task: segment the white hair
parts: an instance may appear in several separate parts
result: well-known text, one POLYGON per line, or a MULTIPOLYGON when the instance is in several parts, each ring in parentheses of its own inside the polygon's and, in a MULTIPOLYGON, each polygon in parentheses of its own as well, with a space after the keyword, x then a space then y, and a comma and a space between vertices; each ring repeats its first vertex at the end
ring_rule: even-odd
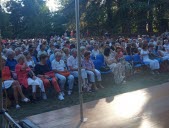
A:
POLYGON ((61 57, 62 55, 62 53, 60 52, 56 52, 55 55, 55 57, 61 57))
POLYGON ((7 50, 6 55, 8 58, 10 55, 14 55, 16 53, 12 50, 7 50))

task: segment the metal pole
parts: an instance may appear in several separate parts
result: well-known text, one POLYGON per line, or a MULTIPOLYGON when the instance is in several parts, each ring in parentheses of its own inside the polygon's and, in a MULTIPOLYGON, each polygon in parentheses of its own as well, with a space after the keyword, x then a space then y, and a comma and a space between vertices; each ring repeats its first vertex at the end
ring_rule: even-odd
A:
POLYGON ((150 0, 148 0, 148 7, 150 4, 150 0))
POLYGON ((0 32, 0 104, 1 102, 0 107, 0 111, 3 110, 3 100, 2 87, 2 46, 1 42, 2 44, 1 39, 1 29, 0 32))
POLYGON ((150 16, 149 18, 150 14, 149 16, 150 6, 150 0, 148 0, 148 4, 147 2, 148 7, 147 20, 147 32, 149 32, 149 22, 150 16))
POLYGON ((81 77, 81 61, 80 46, 80 24, 79 9, 79 0, 75 0, 75 10, 76 24, 76 40, 77 44, 78 58, 78 79, 79 77, 78 81, 79 93, 80 109, 80 117, 82 123, 84 121, 83 112, 83 96, 82 87, 81 82, 82 84, 81 77))

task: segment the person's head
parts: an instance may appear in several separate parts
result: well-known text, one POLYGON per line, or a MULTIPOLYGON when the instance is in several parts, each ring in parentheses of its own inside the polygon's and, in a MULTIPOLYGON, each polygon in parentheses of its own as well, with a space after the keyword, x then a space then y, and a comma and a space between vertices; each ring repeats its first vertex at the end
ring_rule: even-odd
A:
POLYGON ((22 54, 25 56, 27 60, 31 59, 31 55, 29 51, 26 51, 22 54))
POLYGON ((116 52, 119 53, 122 51, 121 47, 116 47, 116 52))
POLYGON ((105 44, 103 43, 101 43, 99 48, 105 48, 105 44))
POLYGON ((81 46, 80 49, 81 54, 83 55, 86 49, 85 46, 81 46))
POLYGON ((154 39, 151 39, 149 43, 153 43, 154 41, 154 39))
POLYGON ((135 48, 133 52, 135 53, 133 54, 138 54, 139 52, 137 48, 136 49, 135 48))
POLYGON ((150 50, 153 50, 154 48, 154 44, 149 44, 149 46, 148 46, 150 50))
POLYGON ((55 49, 54 51, 54 55, 56 52, 61 52, 61 50, 59 49, 55 49))
POLYGON ((108 57, 109 56, 111 51, 110 52, 110 48, 105 48, 104 53, 104 55, 108 57))
POLYGON ((142 48, 143 47, 143 43, 139 43, 139 48, 142 48))
POLYGON ((6 58, 7 56, 7 51, 9 51, 5 48, 6 49, 3 49, 2 53, 6 58))
POLYGON ((148 44, 143 44, 143 50, 147 50, 148 48, 148 44))
POLYGON ((53 43, 49 43, 51 44, 49 46, 51 50, 54 50, 55 47, 53 43))
POLYGON ((64 48, 63 50, 66 55, 69 55, 70 53, 70 52, 69 48, 64 48))
POLYGON ((6 62, 6 59, 3 55, 2 57, 2 66, 5 66, 6 62))
POLYGON ((142 38, 138 38, 138 42, 141 43, 142 43, 142 38))
POLYGON ((71 44, 70 47, 70 49, 72 49, 76 48, 75 44, 71 44))
POLYGON ((137 48, 136 43, 133 43, 131 44, 132 48, 136 48, 136 46, 137 48))
POLYGON ((33 55, 35 51, 35 49, 33 48, 29 48, 28 50, 31 56, 33 56, 33 55))
POLYGON ((70 45, 70 41, 68 39, 65 43, 66 46, 69 46, 70 45))
POLYGON ((164 44, 168 44, 169 43, 168 39, 165 39, 164 42, 164 44))
POLYGON ((158 46, 163 44, 164 43, 160 40, 158 40, 157 43, 158 46))
POLYGON ((72 56, 76 58, 77 56, 77 50, 75 48, 71 50, 72 56))
POLYGON ((40 62, 45 64, 47 62, 48 58, 49 57, 45 54, 42 54, 39 56, 40 62))
POLYGON ((23 53, 26 49, 26 45, 24 44, 21 45, 22 51, 23 53))
POLYGON ((84 54, 84 58, 87 60, 91 59, 90 58, 90 52, 88 51, 87 50, 84 54))
POLYGON ((131 47, 131 43, 127 43, 127 47, 131 47))
POLYGON ((117 48, 121 46, 120 43, 115 43, 115 47, 117 47, 117 48))
POLYGON ((14 43, 12 46, 11 44, 11 49, 14 50, 16 49, 16 45, 14 43))
POLYGON ((15 55, 15 52, 11 50, 8 50, 7 53, 7 58, 11 60, 14 59, 15 55))
POLYGON ((23 64, 26 62, 26 59, 24 55, 22 54, 20 54, 17 58, 17 62, 22 65, 23 64))
POLYGON ((56 61, 60 61, 62 57, 62 53, 61 52, 57 52, 56 51, 55 56, 56 61))
POLYGON ((95 44, 94 47, 95 50, 98 50, 98 44, 95 44))
POLYGON ((86 50, 90 51, 91 49, 91 45, 86 45, 86 50))
POLYGON ((20 54, 21 54, 21 50, 18 46, 15 50, 15 54, 16 56, 20 54))
POLYGON ((43 51, 46 49, 46 45, 45 44, 41 44, 40 46, 40 50, 43 51))

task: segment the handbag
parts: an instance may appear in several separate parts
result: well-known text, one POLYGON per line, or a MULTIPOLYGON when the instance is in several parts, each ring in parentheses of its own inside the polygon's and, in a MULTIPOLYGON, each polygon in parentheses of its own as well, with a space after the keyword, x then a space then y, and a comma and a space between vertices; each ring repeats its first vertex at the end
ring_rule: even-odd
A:
POLYGON ((70 75, 70 72, 66 71, 64 72, 63 72, 58 73, 64 76, 67 77, 70 75))
POLYGON ((32 71, 30 71, 27 73, 28 77, 29 78, 33 78, 34 75, 32 71))
POLYGON ((101 72, 105 72, 110 71, 110 67, 106 66, 102 66, 100 69, 101 72))
POLYGON ((15 80, 17 80, 17 76, 16 72, 11 72, 12 78, 15 80))
POLYGON ((52 71, 48 72, 47 72, 44 74, 52 78, 55 77, 55 73, 52 71))

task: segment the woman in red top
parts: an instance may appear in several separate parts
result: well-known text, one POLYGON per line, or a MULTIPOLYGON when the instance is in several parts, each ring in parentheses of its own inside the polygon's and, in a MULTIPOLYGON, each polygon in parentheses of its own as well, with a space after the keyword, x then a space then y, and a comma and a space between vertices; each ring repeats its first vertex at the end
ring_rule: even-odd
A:
POLYGON ((11 77, 11 73, 9 67, 5 66, 6 61, 5 58, 2 57, 2 78, 3 82, 2 85, 3 89, 9 89, 11 87, 13 88, 15 101, 16 103, 16 108, 19 109, 20 107, 18 100, 18 93, 20 94, 23 102, 29 102, 29 99, 25 97, 23 93, 20 85, 18 81, 12 79, 11 77))
POLYGON ((38 85, 41 90, 42 94, 42 97, 45 101, 47 98, 44 87, 44 85, 41 79, 35 76, 33 72, 26 63, 26 59, 24 55, 19 55, 17 59, 18 63, 15 68, 15 71, 17 75, 18 79, 18 80, 22 86, 23 85, 25 88, 29 88, 27 87, 32 86, 33 100, 36 100, 36 88, 38 85), (31 76, 28 77, 28 76, 29 72, 31 76))

